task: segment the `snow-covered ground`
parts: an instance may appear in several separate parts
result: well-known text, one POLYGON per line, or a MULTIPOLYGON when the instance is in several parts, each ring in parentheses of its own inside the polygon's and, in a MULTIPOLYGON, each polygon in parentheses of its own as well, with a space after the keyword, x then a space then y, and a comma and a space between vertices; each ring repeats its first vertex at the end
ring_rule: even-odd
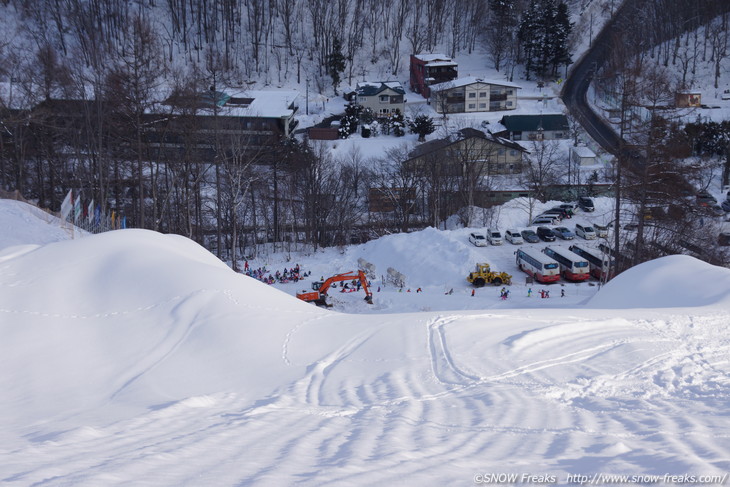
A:
POLYGON ((490 483, 500 474, 519 474, 510 484, 585 484, 579 475, 628 475, 627 485, 678 484, 667 475, 695 475, 694 481, 726 482, 730 466, 730 329, 730 271, 683 256, 666 257, 631 269, 605 286, 569 285, 567 298, 522 298, 523 285, 515 284, 509 301, 501 303, 490 286, 471 298, 463 276, 476 259, 510 271, 512 246, 477 248, 466 244, 467 229, 396 235, 351 248, 294 257, 303 269, 326 275, 345 270, 360 256, 377 267, 395 266, 425 292, 399 293, 383 289, 375 295, 374 314, 358 295, 351 305, 338 296, 338 311, 324 310, 292 298, 296 285, 269 286, 234 272, 197 244, 181 237, 140 230, 121 230, 88 237, 58 229, 57 222, 21 203, 0 200, 0 483, 11 486, 99 486, 468 485, 490 483))

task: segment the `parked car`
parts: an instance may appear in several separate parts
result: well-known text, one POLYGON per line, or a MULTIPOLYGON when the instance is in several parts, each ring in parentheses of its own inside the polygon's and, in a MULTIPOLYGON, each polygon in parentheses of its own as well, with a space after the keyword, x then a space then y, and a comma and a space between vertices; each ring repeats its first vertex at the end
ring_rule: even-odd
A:
POLYGON ((469 236, 469 241, 476 246, 479 247, 487 246, 487 241, 484 235, 479 233, 470 233, 469 236))
POLYGON ((596 233, 597 237, 603 238, 608 237, 608 231, 611 226, 610 224, 607 225, 595 224, 593 226, 596 233))
POLYGON ((714 206, 717 202, 716 198, 706 191, 701 191, 697 193, 696 198, 697 203, 699 206, 710 207, 714 206))
POLYGON ((525 243, 519 231, 514 229, 509 229, 505 231, 505 239, 511 243, 516 245, 525 243))
POLYGON ((552 217, 558 220, 559 221, 563 219, 565 213, 562 211, 550 210, 548 210, 537 216, 545 216, 552 217))
POLYGON ((571 212, 570 212, 566 209, 561 207, 561 206, 551 208, 551 209, 547 211, 550 213, 556 213, 560 215, 562 220, 563 219, 571 218, 572 214, 571 212))
POLYGON ((554 232, 555 236, 560 238, 564 240, 570 240, 574 239, 574 233, 567 228, 568 227, 564 227, 560 226, 562 227, 557 227, 553 229, 553 234, 554 232))
POLYGON ((582 210, 587 212, 591 212, 595 211, 595 207, 593 202, 591 198, 589 197, 580 197, 578 200, 578 205, 582 210))
POLYGON ((559 207, 566 210, 571 217, 575 213, 576 205, 572 203, 567 203, 559 205, 559 207))
POLYGON ((540 226, 536 229, 536 233, 539 238, 546 242, 552 242, 556 240, 556 238, 554 234, 550 228, 542 226, 540 226))
POLYGON ((526 229, 521 232, 521 235, 524 241, 530 243, 537 243, 541 240, 540 239, 536 233, 532 230, 530 229, 526 229))
POLYGON ((554 216, 538 216, 531 222, 531 226, 546 225, 554 225, 559 223, 559 219, 554 216))
POLYGON ((721 205, 722 210, 723 210, 726 212, 730 212, 730 198, 729 200, 725 200, 721 205))
POLYGON ((499 230, 495 229, 488 229, 487 232, 487 239, 491 245, 502 245, 503 242, 501 233, 499 230))
POLYGON ((715 204, 711 206, 710 205, 709 209, 712 214, 716 216, 724 216, 725 212, 721 205, 717 204, 715 204))
POLYGON ((575 235, 583 238, 587 240, 592 240, 597 238, 597 233, 593 227, 589 225, 581 224, 575 224, 575 235))

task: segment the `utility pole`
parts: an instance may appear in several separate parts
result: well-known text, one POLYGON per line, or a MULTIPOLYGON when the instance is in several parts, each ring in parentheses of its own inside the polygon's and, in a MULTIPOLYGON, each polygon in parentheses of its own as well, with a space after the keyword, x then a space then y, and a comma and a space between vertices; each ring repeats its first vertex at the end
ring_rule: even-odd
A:
POLYGON ((306 115, 309 115, 309 84, 310 78, 306 78, 306 115))

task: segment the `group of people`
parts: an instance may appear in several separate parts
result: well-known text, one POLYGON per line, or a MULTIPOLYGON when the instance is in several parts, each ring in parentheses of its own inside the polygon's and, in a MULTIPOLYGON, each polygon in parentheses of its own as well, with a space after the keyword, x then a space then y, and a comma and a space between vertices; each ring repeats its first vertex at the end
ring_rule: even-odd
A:
POLYGON ((288 269, 284 268, 283 272, 278 270, 273 274, 263 266, 256 269, 250 268, 247 259, 244 263, 243 273, 248 276, 268 284, 281 283, 297 282, 309 276, 311 272, 306 272, 302 273, 299 264, 294 267, 288 269))
MULTIPOLYGON (((544 299, 546 298, 550 298, 550 292, 551 291, 542 289, 538 292, 540 293, 540 297, 544 299)), ((528 290, 527 297, 531 297, 532 292, 532 288, 528 288, 528 290)), ((565 290, 561 288, 561 297, 565 297, 565 290)))

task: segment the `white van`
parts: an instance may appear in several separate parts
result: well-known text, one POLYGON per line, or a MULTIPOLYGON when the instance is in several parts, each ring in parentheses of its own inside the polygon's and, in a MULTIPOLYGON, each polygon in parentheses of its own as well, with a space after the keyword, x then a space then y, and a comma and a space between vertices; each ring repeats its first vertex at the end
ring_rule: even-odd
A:
POLYGON ((551 225, 555 225, 560 222, 559 218, 552 217, 548 216, 538 216, 531 222, 530 226, 551 225))
POLYGON ((477 233, 470 233, 469 236, 469 241, 474 245, 478 247, 482 247, 487 246, 487 241, 484 235, 477 233))
POLYGON ((523 244, 524 242, 523 238, 519 230, 513 229, 509 229, 505 231, 505 239, 511 243, 516 245, 523 244))
POLYGON ((499 230, 495 229, 488 229, 487 232, 487 238, 490 244, 493 245, 502 245, 503 242, 501 233, 499 230))
POLYGON ((597 238, 597 234, 595 230, 592 226, 588 225, 580 224, 575 224, 575 234, 578 236, 583 238, 587 240, 592 240, 597 238))

